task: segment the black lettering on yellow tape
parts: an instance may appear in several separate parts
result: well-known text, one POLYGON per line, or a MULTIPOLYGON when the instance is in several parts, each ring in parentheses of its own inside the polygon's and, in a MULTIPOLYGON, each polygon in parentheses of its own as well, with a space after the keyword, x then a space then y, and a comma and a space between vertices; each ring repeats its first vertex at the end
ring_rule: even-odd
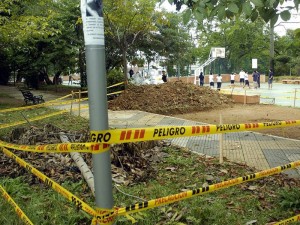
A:
POLYGON ((300 120, 295 120, 293 121, 280 121, 260 123, 233 124, 213 125, 191 126, 173 126, 145 128, 119 129, 98 131, 91 131, 91 136, 92 142, 112 144, 131 142, 147 141, 152 140, 159 140, 171 138, 187 137, 198 136, 202 135, 224 133, 235 132, 239 132, 248 130, 263 129, 269 129, 279 127, 300 125, 300 120))
POLYGON ((187 191, 172 195, 155 199, 145 202, 137 203, 133 205, 128 206, 124 208, 117 208, 116 215, 124 215, 127 213, 131 213, 141 211, 152 208, 168 204, 179 201, 199 195, 205 194, 209 192, 216 191, 222 189, 239 184, 249 181, 269 176, 280 172, 284 170, 291 169, 300 166, 300 160, 292 163, 285 165, 277 167, 251 174, 225 181, 205 187, 197 189, 187 191))
POLYGON ((170 137, 175 136, 184 135, 185 133, 185 127, 173 127, 169 128, 154 128, 153 137, 165 137, 172 136, 170 137))
POLYGON ((25 151, 29 151, 41 153, 62 152, 60 153, 75 152, 81 152, 96 153, 103 152, 109 150, 109 145, 105 143, 104 144, 96 143, 77 143, 57 144, 39 145, 33 146, 35 145, 20 145, 8 143, 1 141, 0 142, 0 146, 11 148, 18 150, 25 151))
POLYGON ((226 124, 224 125, 217 125, 217 129, 215 130, 220 131, 228 131, 239 130, 240 128, 240 124, 226 124))
POLYGON ((295 222, 300 221, 300 214, 298 215, 297 215, 293 217, 287 219, 276 223, 273 224, 275 225, 285 225, 295 222))
POLYGON ((100 133, 97 135, 93 133, 91 134, 91 138, 92 142, 101 142, 99 143, 104 142, 109 142, 109 141, 111 137, 111 133, 108 132, 104 134, 100 133))

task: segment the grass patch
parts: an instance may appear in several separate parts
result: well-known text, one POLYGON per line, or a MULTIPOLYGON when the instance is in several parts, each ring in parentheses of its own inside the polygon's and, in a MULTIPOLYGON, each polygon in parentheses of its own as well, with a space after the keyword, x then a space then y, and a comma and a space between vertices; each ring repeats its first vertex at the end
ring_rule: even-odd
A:
POLYGON ((88 88, 83 88, 74 86, 60 85, 44 85, 40 87, 40 90, 52 92, 57 93, 70 94, 72 90, 73 91, 76 92, 80 90, 82 91, 86 91, 87 89, 88 88))

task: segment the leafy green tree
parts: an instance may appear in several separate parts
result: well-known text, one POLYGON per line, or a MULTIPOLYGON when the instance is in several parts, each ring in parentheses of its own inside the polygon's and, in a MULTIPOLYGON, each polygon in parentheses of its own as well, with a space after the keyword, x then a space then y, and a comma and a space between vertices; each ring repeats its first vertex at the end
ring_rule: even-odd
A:
MULTIPOLYGON (((77 64, 81 69, 82 56, 77 52, 82 53, 83 44, 82 31, 79 31, 80 24, 78 21, 80 13, 79 4, 72 1, 64 0, 57 1, 47 0, 43 0, 33 1, 29 0, 21 1, 14 0, 11 4, 2 5, 8 10, 3 10, 2 23, 0 30, 3 34, 3 48, 7 52, 6 56, 10 62, 10 69, 14 71, 18 70, 19 76, 25 77, 28 85, 33 87, 38 88, 40 83, 46 81, 47 85, 53 82, 49 79, 49 75, 56 74, 56 78, 62 73, 75 72, 71 69, 77 64)), ((54 84, 57 79, 54 79, 54 84)), ((83 73, 82 69, 79 70, 83 73)))
POLYGON ((275 55, 276 63, 275 67, 278 75, 285 75, 292 74, 299 75, 300 73, 300 65, 299 61, 300 57, 299 50, 300 52, 300 39, 297 35, 298 30, 292 31, 294 30, 288 30, 287 34, 285 36, 279 37, 276 39, 275 46, 275 55))
POLYGON ((196 20, 200 23, 207 20, 212 20, 213 18, 217 18, 221 21, 225 19, 233 19, 237 20, 242 14, 247 19, 249 19, 253 22, 257 20, 258 18, 262 18, 266 23, 270 22, 270 68, 274 69, 274 26, 280 16, 281 20, 288 21, 291 17, 290 10, 294 8, 298 10, 300 2, 299 0, 293 0, 294 3, 294 7, 287 7, 283 10, 279 9, 279 4, 283 4, 286 0, 233 0, 229 1, 207 0, 168 0, 172 5, 172 3, 176 5, 177 10, 181 9, 182 5, 186 5, 187 7, 184 12, 183 17, 185 23, 188 23, 193 15, 196 20))
POLYGON ((268 41, 269 39, 268 34, 265 30, 263 21, 259 20, 252 23, 248 23, 247 20, 240 16, 240 19, 235 21, 225 20, 221 23, 217 21, 210 22, 208 21, 198 28, 201 29, 198 42, 202 49, 202 53, 199 57, 201 62, 206 61, 209 55, 210 49, 213 47, 225 47, 226 51, 226 58, 221 60, 221 72, 229 73, 234 71, 238 71, 242 68, 247 71, 251 71, 251 59, 256 58, 259 60, 260 70, 265 70, 265 66, 267 62, 269 52, 268 51, 268 41))
POLYGON ((136 43, 142 41, 144 38, 145 34, 155 30, 154 24, 154 20, 157 19, 157 14, 154 9, 156 1, 154 0, 114 0, 116 1, 105 0, 103 9, 105 22, 105 34, 106 40, 111 40, 109 41, 119 49, 112 52, 115 54, 121 53, 121 57, 124 75, 125 80, 127 80, 127 72, 128 56, 128 52, 132 51, 136 43))
MULTIPOLYGON (((285 0, 233 0, 229 1, 207 0, 167 0, 172 4, 176 5, 177 10, 181 10, 182 5, 188 6, 184 13, 184 20, 185 22, 189 21, 192 15, 200 22, 202 22, 206 19, 211 19, 215 17, 219 18, 219 20, 237 18, 242 15, 254 21, 259 17, 263 18, 266 23, 270 21, 275 24, 279 15, 283 20, 287 21, 291 17, 290 10, 295 7, 289 7, 282 11, 276 7, 280 4, 283 4, 285 0)), ((293 0, 296 9, 298 10, 300 4, 299 0, 293 0)))

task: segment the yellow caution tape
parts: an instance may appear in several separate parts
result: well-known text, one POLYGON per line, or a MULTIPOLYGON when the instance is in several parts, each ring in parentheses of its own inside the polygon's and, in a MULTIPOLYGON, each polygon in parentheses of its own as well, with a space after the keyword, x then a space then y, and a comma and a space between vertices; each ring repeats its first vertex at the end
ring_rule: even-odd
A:
POLYGON ((124 82, 120 82, 120 83, 115 84, 107 87, 107 89, 111 88, 112 87, 118 86, 124 84, 124 82))
POLYGON ((296 161, 285 165, 276 167, 241 177, 236 178, 225 181, 205 187, 187 191, 155 199, 148 201, 138 203, 125 207, 121 208, 117 208, 115 214, 118 215, 125 215, 128 213, 132 213, 146 210, 147 209, 153 208, 180 201, 186 199, 200 195, 223 189, 229 187, 233 186, 250 181, 269 176, 280 173, 285 170, 292 169, 300 166, 300 161, 296 161))
POLYGON ((104 152, 109 150, 109 145, 107 144, 84 143, 67 143, 40 145, 21 145, 9 143, 0 140, 0 146, 17 150, 34 152, 41 153, 60 153, 81 152, 92 153, 94 154, 104 152))
POLYGON ((29 172, 33 174, 39 178, 41 180, 48 186, 63 196, 74 204, 78 210, 82 210, 93 216, 97 216, 97 212, 91 207, 76 196, 61 186, 53 180, 42 173, 31 165, 8 150, 4 148, 1 149, 3 150, 4 154, 16 161, 19 165, 23 167, 29 172))
POLYGON ((119 91, 115 92, 107 94, 108 97, 110 95, 122 93, 124 91, 119 91))
POLYGON ((114 224, 115 218, 116 218, 115 211, 114 209, 104 209, 96 208, 96 210, 97 216, 93 218, 92 223, 92 224, 99 225, 110 225, 114 224))
POLYGON ((63 100, 64 99, 72 96, 72 94, 67 94, 69 95, 66 95, 56 99, 48 101, 46 104, 50 102, 55 102, 56 101, 63 100))
POLYGON ((29 225, 33 225, 33 224, 30 220, 25 214, 22 210, 15 202, 5 190, 0 184, 0 192, 2 192, 2 195, 7 202, 11 204, 14 208, 16 212, 19 217, 24 223, 29 225))
MULTIPOLYGON (((69 112, 65 110, 63 111, 55 112, 53 113, 41 116, 30 119, 27 120, 30 122, 31 122, 44 119, 47 118, 58 115, 69 112)), ((20 121, 6 124, 0 124, 0 129, 11 127, 19 125, 26 123, 28 122, 26 120, 22 120, 24 121, 20 121)))
POLYGON ((0 113, 5 112, 17 111, 29 109, 44 107, 45 106, 50 105, 54 102, 58 101, 71 96, 71 94, 64 96, 47 102, 35 105, 26 106, 22 107, 18 107, 6 109, 0 110, 0 113))
POLYGON ((299 214, 295 216, 285 220, 279 222, 273 223, 271 224, 274 225, 284 225, 299 221, 300 221, 300 214, 299 214))
MULTIPOLYGON (((69 110, 62 110, 57 112, 56 112, 41 116, 35 117, 31 119, 27 119, 27 121, 24 120, 25 121, 21 121, 5 124, 0 124, 0 129, 2 129, 15 126, 20 125, 26 123, 28 122, 26 121, 32 122, 35 121, 44 119, 54 116, 59 115, 65 113, 69 113, 69 110)), ((80 109, 85 109, 89 108, 88 105, 86 106, 82 106, 80 109)), ((80 108, 74 108, 73 111, 78 111, 79 109, 80 108)))
POLYGON ((293 126, 300 125, 300 120, 288 120, 286 121, 281 121, 269 122, 257 123, 235 124, 212 125, 186 126, 172 126, 144 128, 122 129, 109 130, 97 131, 91 131, 91 139, 93 142, 104 143, 118 143, 135 142, 153 140, 160 140, 164 139, 184 137, 197 136, 203 135, 224 133, 233 132, 238 132, 250 130, 276 128, 280 127, 293 126))
POLYGON ((36 105, 22 107, 6 109, 2 110, 0 110, 0 113, 6 112, 17 111, 30 109, 37 108, 45 107, 50 106, 60 105, 64 105, 76 102, 83 101, 87 100, 89 98, 84 98, 80 99, 77 99, 60 102, 58 101, 49 102, 36 105))

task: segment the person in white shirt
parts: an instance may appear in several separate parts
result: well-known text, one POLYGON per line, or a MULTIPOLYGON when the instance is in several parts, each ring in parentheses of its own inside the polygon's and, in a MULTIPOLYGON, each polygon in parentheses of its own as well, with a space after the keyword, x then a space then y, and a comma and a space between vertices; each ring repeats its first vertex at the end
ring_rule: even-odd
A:
POLYGON ((234 86, 235 78, 236 74, 232 72, 230 76, 230 81, 231 85, 229 86, 233 87, 234 86))
POLYGON ((212 73, 210 73, 209 78, 209 83, 211 88, 214 88, 214 77, 212 73))
POLYGON ((220 91, 222 83, 222 78, 221 74, 218 74, 217 78, 216 76, 217 82, 217 90, 220 91))
POLYGON ((244 88, 246 86, 248 86, 249 90, 250 88, 249 83, 248 72, 245 72, 244 78, 245 82, 244 88))
POLYGON ((240 85, 244 86, 245 77, 245 73, 242 69, 239 74, 240 78, 240 85))

